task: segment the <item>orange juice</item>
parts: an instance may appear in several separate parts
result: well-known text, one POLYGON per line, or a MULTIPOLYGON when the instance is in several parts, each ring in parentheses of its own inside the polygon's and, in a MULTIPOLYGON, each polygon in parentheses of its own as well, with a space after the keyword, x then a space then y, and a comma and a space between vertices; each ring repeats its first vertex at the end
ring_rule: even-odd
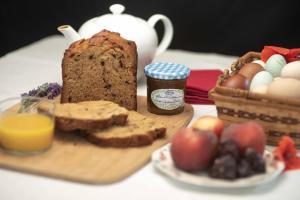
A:
POLYGON ((50 147, 53 139, 54 128, 54 124, 53 120, 49 117, 45 115, 34 113, 24 113, 22 114, 15 114, 0 116, 0 143, 5 149, 22 152, 33 152, 42 150, 46 149, 50 147))

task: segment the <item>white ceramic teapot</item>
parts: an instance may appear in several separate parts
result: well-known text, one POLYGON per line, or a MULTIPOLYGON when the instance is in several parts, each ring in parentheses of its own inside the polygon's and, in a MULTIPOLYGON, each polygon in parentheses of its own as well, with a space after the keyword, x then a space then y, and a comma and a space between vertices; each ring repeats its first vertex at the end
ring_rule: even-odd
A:
POLYGON ((138 56, 138 79, 142 76, 144 67, 148 64, 152 62, 153 58, 158 55, 165 51, 168 47, 172 39, 173 35, 173 27, 171 22, 169 18, 165 16, 160 14, 156 14, 152 16, 146 21, 140 18, 130 15, 126 14, 122 14, 126 8, 120 4, 115 4, 110 6, 110 10, 113 14, 106 14, 99 17, 96 17, 89 20, 82 25, 79 30, 79 34, 71 27, 67 25, 61 26, 57 29, 63 33, 70 43, 82 38, 88 38, 100 31, 104 29, 120 33, 122 37, 135 42, 137 46, 138 56), (155 24, 160 20, 162 20, 164 27, 164 34, 162 40, 158 46, 158 40, 156 32, 154 28, 155 24))

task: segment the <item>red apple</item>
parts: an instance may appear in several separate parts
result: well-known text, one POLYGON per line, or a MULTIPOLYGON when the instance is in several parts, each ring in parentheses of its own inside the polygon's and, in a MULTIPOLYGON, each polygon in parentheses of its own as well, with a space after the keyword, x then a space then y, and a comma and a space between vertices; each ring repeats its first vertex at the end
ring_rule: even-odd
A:
POLYGON ((184 128, 175 134, 172 140, 171 145, 171 155, 176 166, 181 169, 187 171, 196 171, 201 170, 205 168, 209 165, 215 154, 217 148, 218 140, 215 134, 211 132, 187 128, 184 128))
POLYGON ((224 126, 224 122, 220 119, 216 117, 212 116, 204 116, 199 118, 192 124, 192 128, 200 130, 205 130, 214 132, 217 136, 219 139, 221 136, 221 134, 223 130, 224 126))
POLYGON ((266 142, 266 137, 263 129, 257 122, 253 121, 249 121, 249 122, 238 124, 232 124, 225 128, 222 134, 221 138, 221 142, 227 141, 227 140, 231 139, 235 141, 238 145, 240 152, 243 153, 246 149, 247 148, 251 148, 255 149, 258 153, 262 155, 263 154, 266 142))

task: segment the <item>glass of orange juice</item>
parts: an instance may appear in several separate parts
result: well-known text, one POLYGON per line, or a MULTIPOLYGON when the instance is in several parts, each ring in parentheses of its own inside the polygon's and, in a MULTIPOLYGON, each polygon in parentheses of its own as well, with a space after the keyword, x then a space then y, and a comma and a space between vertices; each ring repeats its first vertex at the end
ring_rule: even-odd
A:
POLYGON ((53 101, 44 98, 30 97, 17 97, 13 98, 10 98, 0 101, 0 143, 3 149, 11 153, 19 155, 29 155, 38 153, 43 152, 50 148, 52 144, 54 132, 54 128, 55 124, 54 115, 55 105, 53 101), (47 109, 41 109, 41 105, 46 105, 47 109))

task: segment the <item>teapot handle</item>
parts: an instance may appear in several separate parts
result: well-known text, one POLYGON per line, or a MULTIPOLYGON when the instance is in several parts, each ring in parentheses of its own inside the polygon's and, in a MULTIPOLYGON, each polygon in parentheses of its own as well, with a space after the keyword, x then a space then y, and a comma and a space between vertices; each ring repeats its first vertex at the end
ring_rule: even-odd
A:
POLYGON ((172 23, 169 18, 163 15, 159 14, 156 14, 152 16, 148 19, 148 24, 154 28, 155 24, 161 19, 164 25, 164 34, 162 40, 159 45, 156 51, 155 56, 156 56, 162 53, 167 49, 170 44, 171 41, 173 37, 173 27, 172 23))

